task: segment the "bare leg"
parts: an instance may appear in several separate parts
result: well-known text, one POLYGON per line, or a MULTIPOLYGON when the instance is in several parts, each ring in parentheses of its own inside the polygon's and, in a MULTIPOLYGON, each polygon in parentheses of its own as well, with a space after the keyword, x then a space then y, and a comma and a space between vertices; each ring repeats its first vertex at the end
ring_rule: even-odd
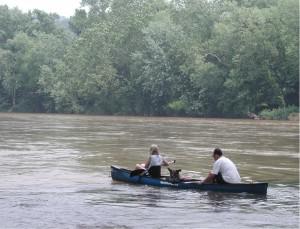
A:
POLYGON ((145 169, 145 164, 136 164, 136 168, 134 169, 145 169))

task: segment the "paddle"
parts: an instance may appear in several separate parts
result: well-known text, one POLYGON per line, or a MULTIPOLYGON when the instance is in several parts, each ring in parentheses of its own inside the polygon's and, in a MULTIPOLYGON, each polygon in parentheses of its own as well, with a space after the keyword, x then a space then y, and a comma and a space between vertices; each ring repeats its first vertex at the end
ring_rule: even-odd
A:
MULTIPOLYGON (((137 169, 132 171, 131 170, 130 177, 131 177, 139 175, 141 175, 146 172, 148 171, 145 169, 137 169)), ((169 162, 169 164, 172 164, 176 162, 176 160, 172 160, 174 161, 169 162)))

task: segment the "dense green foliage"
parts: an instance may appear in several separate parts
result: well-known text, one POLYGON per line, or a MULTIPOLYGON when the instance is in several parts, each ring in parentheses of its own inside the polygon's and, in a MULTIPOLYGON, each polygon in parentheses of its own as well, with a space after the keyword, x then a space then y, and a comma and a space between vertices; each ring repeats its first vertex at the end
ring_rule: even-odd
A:
POLYGON ((214 117, 244 117, 249 112, 258 113, 264 110, 292 106, 299 107, 299 36, 299 0, 175 0, 171 1, 157 0, 82 0, 82 7, 69 19, 69 29, 59 21, 59 15, 47 14, 38 10, 23 14, 17 9, 10 9, 6 6, 0 6, 0 110, 5 111, 78 113, 148 115, 172 115, 214 117))
POLYGON ((264 110, 259 114, 262 119, 281 120, 287 120, 288 119, 290 114, 295 114, 299 113, 299 111, 298 107, 294 106, 289 106, 287 107, 279 108, 271 110, 265 109, 267 110, 264 110))

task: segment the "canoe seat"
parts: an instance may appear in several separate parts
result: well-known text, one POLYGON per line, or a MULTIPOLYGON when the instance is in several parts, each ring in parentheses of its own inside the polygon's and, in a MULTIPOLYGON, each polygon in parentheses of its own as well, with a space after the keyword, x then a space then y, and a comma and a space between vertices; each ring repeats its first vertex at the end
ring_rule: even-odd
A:
POLYGON ((161 176, 161 166, 151 166, 148 170, 149 175, 154 178, 160 178, 161 176))

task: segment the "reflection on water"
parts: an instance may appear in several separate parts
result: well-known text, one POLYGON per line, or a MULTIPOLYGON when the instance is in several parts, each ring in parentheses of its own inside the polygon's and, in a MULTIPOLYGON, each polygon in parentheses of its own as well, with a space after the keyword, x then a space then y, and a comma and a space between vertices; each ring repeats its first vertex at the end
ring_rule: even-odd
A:
POLYGON ((166 118, 110 117, 63 115, 16 114, 0 114, 0 214, 1 228, 142 228, 163 228, 167 227, 200 228, 238 227, 298 228, 299 214, 299 141, 298 123, 293 122, 238 120, 166 118), (236 163, 244 181, 264 181, 270 183, 267 195, 238 194, 176 190, 126 184, 111 181, 109 165, 113 164, 130 168, 146 159, 149 145, 153 143, 159 144, 163 155, 176 160, 174 167, 183 169, 183 175, 197 178, 206 176, 211 168, 211 152, 216 146, 224 149, 225 154, 236 163))

